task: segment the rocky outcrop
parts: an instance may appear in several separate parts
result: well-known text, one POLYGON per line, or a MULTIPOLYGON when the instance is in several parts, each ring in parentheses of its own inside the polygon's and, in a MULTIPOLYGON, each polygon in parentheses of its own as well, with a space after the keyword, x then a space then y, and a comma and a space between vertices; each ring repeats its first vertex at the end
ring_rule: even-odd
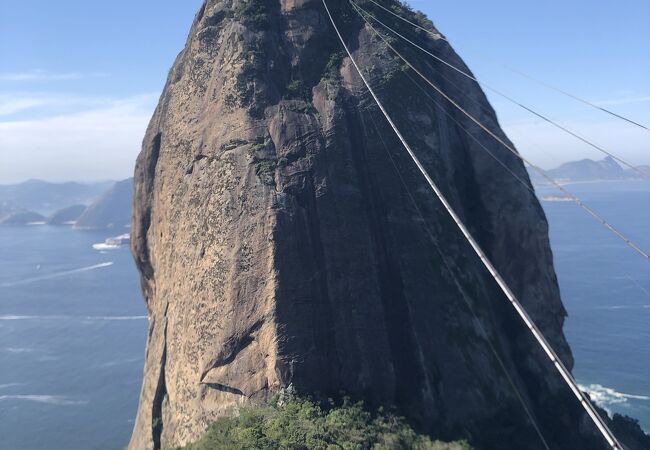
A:
POLYGON ((133 185, 133 179, 130 178, 116 183, 89 206, 77 220, 75 224, 75 228, 82 229, 123 229, 130 226, 133 185))
POLYGON ((22 226, 37 223, 45 223, 46 218, 38 213, 30 211, 16 211, 8 214, 0 218, 0 226, 22 226))
MULTIPOLYGON (((353 395, 376 405, 393 405, 419 430, 443 440, 468 439, 480 449, 543 449, 521 402, 532 413, 552 449, 601 449, 604 443, 426 185, 371 100, 335 35, 319 0, 207 0, 196 17, 186 47, 177 58, 144 140, 135 173, 132 249, 139 269, 150 320, 142 393, 130 449, 170 448, 197 439, 210 422, 242 404, 263 402, 290 384, 300 393, 316 395, 353 395)), ((480 146, 485 146, 526 183, 529 178, 520 160, 486 136, 434 92, 425 97, 403 66, 357 17, 346 0, 327 1, 355 55, 416 152, 569 368, 573 358, 562 331, 565 314, 558 291, 543 211, 533 193, 522 186, 480 146)), ((505 140, 494 113, 478 85, 404 48, 422 70, 505 140)), ((455 65, 466 67, 445 41, 426 37, 393 19, 391 23, 455 65)), ((430 28, 431 23, 391 2, 402 13, 430 28)))
POLYGON ((86 209, 86 205, 74 205, 69 207, 58 210, 47 219, 47 223, 51 225, 58 225, 73 224, 84 213, 86 209))

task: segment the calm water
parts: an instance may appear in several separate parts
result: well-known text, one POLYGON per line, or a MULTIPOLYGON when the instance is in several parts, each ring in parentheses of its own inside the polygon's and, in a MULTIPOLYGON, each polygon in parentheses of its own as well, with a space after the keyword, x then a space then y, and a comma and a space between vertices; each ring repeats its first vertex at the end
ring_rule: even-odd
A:
MULTIPOLYGON (((121 449, 127 443, 133 423, 140 388, 147 324, 136 271, 127 248, 103 252, 93 250, 92 244, 101 242, 111 234, 75 231, 67 228, 38 226, 25 228, 0 228, 0 447, 18 450, 58 450, 121 449)), ((619 242, 571 203, 544 203, 551 225, 551 237, 564 301, 570 314, 566 330, 577 360, 575 375, 611 411, 618 411, 637 417, 646 430, 650 430, 650 272, 647 262, 619 242)), ((569 186, 574 191, 646 247, 650 248, 650 183, 603 183, 569 186)))
MULTIPOLYGON (((579 382, 608 410, 637 417, 645 431, 650 431, 650 264, 592 219, 573 203, 559 203, 543 202, 549 220, 552 246, 563 299, 569 315, 566 325, 566 333, 576 358, 574 373, 579 382)), ((613 182, 575 185, 567 187, 646 250, 650 250, 650 182, 613 182)), ((550 190, 541 190, 540 195, 557 194, 550 190)))
POLYGON ((91 248, 93 243, 102 242, 109 234, 77 231, 62 227, 35 226, 24 228, 0 228, 0 449, 39 450, 123 449, 128 440, 140 390, 147 323, 136 271, 127 247, 102 253, 91 248))

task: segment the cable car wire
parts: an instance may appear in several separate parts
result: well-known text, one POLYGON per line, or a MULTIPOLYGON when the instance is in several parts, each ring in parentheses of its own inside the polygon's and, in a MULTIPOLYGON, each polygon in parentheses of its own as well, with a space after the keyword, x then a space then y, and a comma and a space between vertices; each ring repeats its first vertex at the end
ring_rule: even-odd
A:
MULTIPOLYGON (((523 156, 510 144, 506 142, 467 111, 431 81, 426 76, 395 49, 382 34, 378 32, 361 13, 358 9, 357 11, 371 29, 385 44, 390 49, 428 84, 461 112, 498 142, 538 173, 545 179, 566 195, 573 201, 590 215, 613 233, 627 245, 647 260, 650 261, 650 255, 637 244, 616 228, 579 198, 551 177, 542 169, 523 156)), ((353 8, 356 6, 351 2, 353 8)))
POLYGON ((480 81, 472 75, 434 54, 398 32, 386 24, 357 4, 354 0, 349 0, 352 5, 368 24, 367 18, 363 16, 359 10, 366 14, 386 29, 428 55, 464 76, 495 93, 510 102, 566 133, 606 155, 613 158, 629 168, 645 179, 650 179, 650 175, 641 170, 637 167, 599 145, 592 142, 581 135, 544 115, 525 105, 498 89, 486 83, 480 81))
POLYGON ((360 77, 384 116, 417 167, 456 225, 486 268, 490 273, 540 346, 576 397, 607 442, 615 450, 624 450, 621 445, 585 395, 580 389, 570 372, 566 368, 539 329, 532 320, 512 291, 476 241, 437 185, 430 176, 405 139, 395 124, 365 77, 344 40, 327 5, 326 0, 322 0, 323 4, 336 33, 347 54, 360 77))
MULTIPOLYGON (((605 113, 622 120, 647 131, 650 131, 650 128, 644 125, 585 99, 556 86, 541 80, 526 73, 521 70, 495 60, 481 53, 474 51, 478 55, 504 68, 545 87, 605 113)), ((449 43, 449 40, 441 34, 421 26, 405 18, 374 0, 367 0, 400 20, 404 21, 412 26, 429 34, 437 40, 442 40, 449 43)))
MULTIPOLYGON (((479 331, 483 334, 490 349, 513 391, 545 449, 550 450, 548 443, 537 420, 526 403, 520 390, 517 386, 503 360, 500 356, 492 339, 485 328, 469 298, 471 298, 458 279, 458 277, 448 261, 448 257, 443 252, 438 241, 431 230, 423 213, 407 184, 387 144, 381 134, 381 131, 372 115, 372 111, 368 113, 371 120, 373 127, 383 146, 389 158, 402 185, 414 208, 422 221, 423 227, 430 240, 433 244, 447 271, 450 275, 463 301, 478 325, 479 331)), ((361 121, 364 123, 363 115, 360 114, 361 121)))

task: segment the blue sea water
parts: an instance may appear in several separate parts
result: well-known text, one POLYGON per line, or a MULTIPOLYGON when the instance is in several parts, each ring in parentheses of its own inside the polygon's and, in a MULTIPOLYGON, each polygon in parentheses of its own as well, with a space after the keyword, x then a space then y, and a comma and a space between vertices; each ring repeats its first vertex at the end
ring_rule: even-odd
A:
MULTIPOLYGON (((127 247, 101 252, 92 248, 92 244, 102 242, 111 233, 78 231, 65 227, 34 226, 21 228, 0 228, 0 448, 19 450, 60 450, 121 449, 127 444, 132 427, 140 389, 147 323, 136 270, 127 247)), ((551 240, 564 302, 569 313, 565 329, 576 359, 575 376, 607 410, 637 417, 645 429, 650 431, 650 271, 648 263, 605 230, 572 203, 543 202, 551 227, 551 240)), ((568 187, 646 248, 650 249, 650 182, 575 184, 568 187)), ((540 190, 540 196, 557 194, 550 190, 540 190)))
POLYGON ((141 384, 144 349, 147 329, 146 311, 141 299, 138 276, 127 247, 105 252, 94 251, 92 244, 104 241, 110 234, 78 231, 65 227, 33 226, 20 228, 0 227, 0 449, 41 450, 123 449, 132 429, 141 384))
MULTIPOLYGON (((572 202, 542 202, 549 221, 552 248, 563 300, 569 315, 565 330, 576 360, 574 375, 583 387, 589 391, 593 398, 609 411, 630 415, 638 419, 646 432, 650 432, 650 264, 572 202)), ((650 182, 604 182, 569 185, 567 188, 608 219, 612 224, 647 251, 650 251, 650 182)), ((540 197, 559 194, 551 189, 542 189, 537 191, 540 197)))

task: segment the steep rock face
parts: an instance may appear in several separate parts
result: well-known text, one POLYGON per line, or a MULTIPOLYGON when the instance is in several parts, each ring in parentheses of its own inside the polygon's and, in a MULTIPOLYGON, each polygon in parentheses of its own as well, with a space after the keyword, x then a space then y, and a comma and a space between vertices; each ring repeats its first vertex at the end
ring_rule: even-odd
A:
MULTIPOLYGON (((150 317, 143 388, 130 449, 168 448, 197 439, 210 422, 241 404, 263 401, 289 384, 305 394, 337 395, 341 392, 364 398, 374 405, 393 405, 417 427, 442 439, 467 438, 481 448, 543 448, 521 403, 533 413, 551 448, 603 448, 600 438, 426 185, 367 94, 335 35, 320 0, 207 0, 196 17, 186 47, 177 59, 146 135, 136 170, 132 244, 150 317)), ((568 366, 573 362, 562 329, 565 313, 559 295, 543 212, 535 197, 484 150, 483 145, 529 186, 528 175, 519 160, 484 134, 433 91, 427 99, 394 56, 359 19, 346 1, 328 0, 345 38, 407 139, 568 366)), ((504 139, 494 113, 478 85, 400 46, 431 78, 504 139)), ((453 64, 466 67, 446 42, 417 34, 416 39, 453 64)), ((431 28, 421 16, 400 10, 431 28)))

